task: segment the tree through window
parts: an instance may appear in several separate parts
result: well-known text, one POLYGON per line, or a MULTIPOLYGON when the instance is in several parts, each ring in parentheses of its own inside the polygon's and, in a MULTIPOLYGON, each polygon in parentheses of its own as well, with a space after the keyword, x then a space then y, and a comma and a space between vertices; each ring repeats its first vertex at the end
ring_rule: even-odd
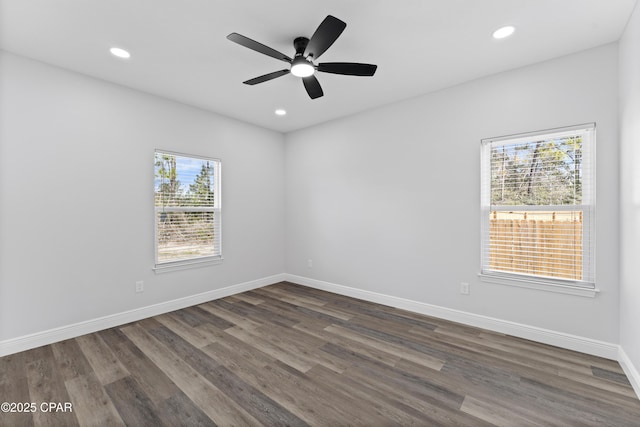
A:
POLYGON ((216 159, 190 156, 168 152, 156 151, 154 162, 155 177, 154 181, 156 269, 221 259, 220 204, 220 161, 216 159))

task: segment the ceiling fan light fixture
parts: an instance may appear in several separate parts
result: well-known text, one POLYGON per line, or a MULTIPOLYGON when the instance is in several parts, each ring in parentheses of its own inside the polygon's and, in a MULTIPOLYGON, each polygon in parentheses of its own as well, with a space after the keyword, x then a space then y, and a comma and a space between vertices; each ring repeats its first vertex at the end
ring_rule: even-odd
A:
POLYGON ((315 68, 312 63, 303 57, 298 55, 292 62, 291 68, 290 70, 293 75, 297 77, 308 77, 314 74, 315 68))

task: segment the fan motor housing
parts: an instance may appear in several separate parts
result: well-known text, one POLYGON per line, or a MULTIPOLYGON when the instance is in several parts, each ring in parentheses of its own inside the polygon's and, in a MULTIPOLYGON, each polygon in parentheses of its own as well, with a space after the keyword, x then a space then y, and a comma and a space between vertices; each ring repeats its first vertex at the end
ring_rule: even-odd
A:
POLYGON ((296 38, 295 38, 293 43, 296 51, 296 55, 303 55, 309 41, 309 39, 305 37, 298 37, 296 38))

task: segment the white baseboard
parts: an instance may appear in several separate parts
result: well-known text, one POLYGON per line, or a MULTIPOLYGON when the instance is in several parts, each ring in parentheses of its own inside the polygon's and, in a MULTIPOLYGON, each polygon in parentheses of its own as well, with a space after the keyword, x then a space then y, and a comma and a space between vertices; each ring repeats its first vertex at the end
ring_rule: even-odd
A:
POLYGON ((640 372, 636 368, 627 355, 621 345, 619 348, 618 361, 620 364, 631 384, 637 396, 640 400, 640 372))
POLYGON ((284 273, 263 278, 174 300, 90 320, 12 339, 0 341, 0 357, 87 334, 132 322, 195 305, 276 283, 286 280, 284 273))
POLYGON ((451 321, 518 337, 610 359, 617 360, 619 355, 619 346, 615 344, 518 323, 420 302, 364 290, 344 286, 290 274, 285 274, 285 280, 294 283, 347 296, 394 307, 451 321))

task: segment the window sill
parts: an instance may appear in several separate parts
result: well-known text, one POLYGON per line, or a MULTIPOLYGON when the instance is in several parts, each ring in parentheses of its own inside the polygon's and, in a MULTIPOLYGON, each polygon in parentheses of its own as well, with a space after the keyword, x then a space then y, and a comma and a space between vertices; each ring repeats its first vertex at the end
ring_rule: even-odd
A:
POLYGON ((580 296, 593 298, 601 291, 596 288, 584 288, 580 287, 548 282, 540 280, 540 281, 533 279, 514 277, 482 273, 477 274, 482 282, 511 286, 549 292, 580 296))
POLYGON ((204 267, 221 264, 224 259, 220 256, 216 257, 212 257, 195 260, 179 261, 161 264, 157 264, 153 269, 156 274, 189 269, 204 267))

